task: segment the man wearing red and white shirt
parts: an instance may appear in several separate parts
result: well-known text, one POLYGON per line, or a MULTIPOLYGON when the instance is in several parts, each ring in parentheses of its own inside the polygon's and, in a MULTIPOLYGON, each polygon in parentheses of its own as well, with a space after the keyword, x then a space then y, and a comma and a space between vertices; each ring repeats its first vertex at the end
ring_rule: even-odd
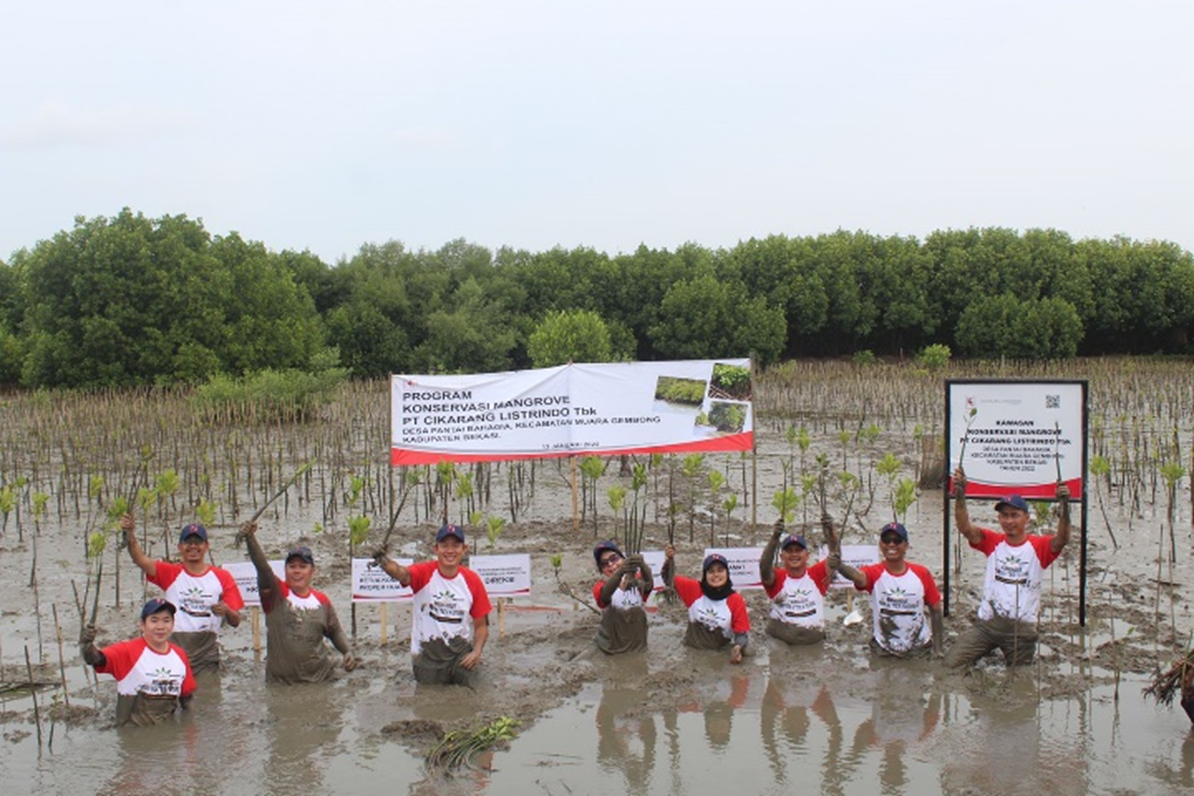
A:
POLYGON ((178 550, 181 563, 154 560, 145 555, 136 538, 134 516, 126 513, 120 520, 132 561, 145 573, 146 581, 163 588, 166 600, 178 608, 171 640, 186 651, 196 672, 219 671, 218 634, 223 623, 235 628, 239 625, 244 602, 235 581, 228 571, 208 564, 209 544, 205 527, 194 523, 184 526, 179 537, 178 550))
POLYGON ((196 685, 186 653, 169 639, 174 627, 175 605, 156 597, 148 601, 141 611, 141 637, 111 645, 100 650, 95 647, 96 628, 92 625, 85 626, 80 640, 81 652, 86 663, 94 667, 98 673, 112 674, 117 680, 117 725, 150 726, 163 720, 180 708, 185 709, 193 695, 196 685))
POLYGON ((955 471, 955 518, 959 531, 972 547, 987 556, 983 595, 976 622, 958 637, 946 659, 947 665, 959 668, 969 666, 997 648, 1001 649, 1006 663, 1013 665, 1030 663, 1034 659, 1038 635, 1037 626, 1043 574, 1064 549, 1070 537, 1069 490, 1063 482, 1057 485, 1056 494, 1061 510, 1056 534, 1049 536, 1028 534, 1031 516, 1027 502, 1019 495, 1006 496, 995 505, 1002 533, 974 525, 970 520, 965 496, 966 478, 961 467, 955 471))
POLYGON ((483 583, 476 573, 461 564, 468 551, 463 528, 448 524, 438 530, 433 548, 437 560, 417 563, 407 567, 387 557, 384 550, 378 550, 374 557, 379 567, 404 586, 410 586, 415 594, 411 644, 413 670, 416 681, 421 684, 462 685, 475 688, 484 647, 488 637, 488 615, 491 611, 491 604, 483 583))
POLYGON ((871 592, 872 598, 873 632, 872 647, 879 654, 903 657, 919 654, 931 649, 935 656, 941 653, 943 634, 943 618, 940 593, 929 570, 922 565, 906 561, 909 538, 905 525, 893 521, 882 528, 880 534, 880 552, 883 560, 879 563, 858 568, 839 563, 833 555, 830 564, 853 582, 857 590, 871 592), (928 607, 930 623, 926 623, 924 611, 928 607))

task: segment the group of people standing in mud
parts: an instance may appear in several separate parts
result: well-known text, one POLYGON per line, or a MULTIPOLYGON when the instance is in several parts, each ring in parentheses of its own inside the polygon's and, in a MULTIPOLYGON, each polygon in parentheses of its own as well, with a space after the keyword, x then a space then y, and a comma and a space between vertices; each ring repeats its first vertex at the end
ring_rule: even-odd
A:
MULTIPOLYGON (((879 532, 880 562, 856 568, 842 562, 839 545, 831 543, 827 559, 809 565, 809 545, 803 534, 784 535, 783 520, 778 521, 758 563, 762 584, 771 604, 765 633, 790 645, 816 644, 825 639, 824 598, 836 573, 840 573, 859 590, 871 593, 873 628, 870 646, 878 656, 943 655, 944 631, 941 594, 928 567, 906 560, 910 534, 901 522, 887 523, 879 532), (775 566, 778 549, 780 568, 775 566)), ((944 658, 950 668, 967 667, 999 648, 1008 664, 1029 663, 1035 655, 1042 575, 1063 550, 1071 534, 1068 487, 1060 482, 1055 490, 1061 517, 1053 535, 1029 534, 1031 514, 1025 498, 1012 494, 996 502, 1000 531, 979 527, 970 520, 965 493, 967 480, 961 467, 954 474, 956 526, 969 545, 986 556, 983 596, 974 623, 960 635, 944 658)), ((674 574, 674 548, 666 547, 663 580, 687 606, 689 621, 683 643, 700 649, 728 649, 731 663, 741 663, 749 642, 750 620, 744 599, 733 588, 727 560, 716 552, 704 558, 700 581, 674 574)), ((598 544, 593 553, 602 578, 594 587, 594 597, 603 614, 595 643, 602 651, 612 654, 647 647, 646 601, 653 587, 652 573, 640 556, 625 557, 612 541, 598 544)), ((838 539, 828 515, 821 517, 826 539, 838 539)))
MULTIPOLYGON (((238 626, 245 603, 229 572, 210 564, 207 530, 199 524, 184 525, 178 541, 179 563, 149 559, 137 542, 133 515, 127 514, 120 521, 132 560, 165 595, 148 601, 141 610, 141 637, 97 649, 95 626, 85 626, 79 642, 85 662, 117 679, 117 722, 147 726, 187 706, 196 691, 195 674, 219 669, 218 635, 223 625, 238 626)), ((879 533, 880 562, 857 568, 845 564, 835 543, 825 560, 809 565, 810 547, 803 534, 787 534, 782 521, 777 522, 759 561, 762 584, 771 603, 765 633, 791 645, 816 644, 825 639, 824 598, 837 572, 872 596, 873 631, 871 645, 876 654, 902 657, 941 652, 944 638, 940 593, 928 568, 906 560, 909 532, 898 522, 887 523, 879 533)), ((1042 574, 1064 548, 1070 536, 1069 493, 1064 483, 1055 492, 1062 511, 1055 535, 1029 535, 1030 511, 1024 498, 1012 494, 996 503, 1000 531, 977 527, 968 516, 965 473, 955 472, 955 520, 962 537, 987 557, 983 596, 975 623, 960 635, 944 659, 949 667, 967 667, 998 647, 1009 664, 1028 663, 1035 654, 1042 574)), ((481 578, 462 564, 468 552, 464 529, 450 524, 438 529, 432 548, 434 559, 405 566, 378 549, 374 565, 414 592, 411 647, 413 674, 419 684, 476 686, 488 635, 488 619, 492 607, 481 578)), ((286 553, 283 578, 277 577, 256 537, 257 525, 249 521, 239 529, 254 565, 267 631, 265 672, 268 681, 282 683, 321 682, 333 676, 336 665, 326 642, 340 654, 342 669, 352 671, 358 664, 329 597, 312 586, 317 570, 311 548, 297 545, 286 553)), ((748 651, 751 624, 745 600, 733 587, 727 559, 716 552, 705 557, 699 580, 676 574, 675 549, 666 547, 662 578, 687 607, 686 646, 728 651, 730 663, 740 664, 748 651)), ((592 595, 602 614, 594 643, 604 653, 615 654, 647 648, 646 606, 655 584, 652 571, 640 555, 625 556, 614 542, 606 540, 592 550, 600 575, 592 595)), ((831 518, 821 518, 827 539, 836 540, 831 518)))
MULTIPOLYGON (((235 581, 227 571, 210 564, 207 530, 194 523, 181 529, 178 547, 180 562, 155 561, 144 554, 136 538, 134 516, 126 513, 120 522, 131 557, 149 582, 162 588, 165 597, 148 600, 140 612, 141 637, 100 648, 95 645, 97 630, 93 625, 84 626, 80 640, 83 659, 101 673, 113 674, 117 681, 117 724, 152 725, 180 709, 186 709, 196 690, 195 673, 218 671, 220 662, 217 638, 223 623, 237 627, 245 604, 235 581)), ((411 644, 414 673, 417 683, 474 685, 487 639, 491 604, 480 576, 461 565, 468 551, 464 529, 448 524, 439 529, 432 548, 436 559, 403 567, 380 549, 374 556, 376 565, 415 594, 411 644)), ((343 670, 352 671, 359 665, 329 597, 312 586, 317 569, 309 546, 290 547, 284 561, 284 577, 278 578, 256 537, 257 525, 251 521, 240 526, 239 538, 245 540, 256 571, 260 601, 266 624, 266 679, 285 684, 328 681, 337 666, 325 640, 340 654, 343 670)))

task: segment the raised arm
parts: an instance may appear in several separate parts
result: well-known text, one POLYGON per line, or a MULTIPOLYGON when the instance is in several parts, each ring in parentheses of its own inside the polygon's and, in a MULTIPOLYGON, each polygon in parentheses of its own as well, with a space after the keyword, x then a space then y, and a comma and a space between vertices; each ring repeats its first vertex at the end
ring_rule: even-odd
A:
POLYGON ((955 470, 954 477, 955 505, 955 521, 959 531, 966 540, 973 545, 979 544, 982 540, 982 530, 971 523, 966 502, 965 492, 967 483, 963 468, 960 466, 955 470))
POLYGON ((830 555, 830 566, 834 568, 853 583, 858 590, 865 590, 869 583, 868 575, 860 570, 850 565, 840 562, 840 553, 830 555), (836 567, 833 566, 836 558, 836 567))
POLYGON ((409 569, 405 566, 389 558, 384 548, 380 548, 374 552, 374 561, 376 565, 406 588, 411 582, 411 574, 409 569))
POLYGON ((675 550, 673 545, 670 544, 665 547, 665 562, 662 569, 661 575, 666 587, 674 589, 675 567, 674 560, 675 550))
POLYGON ((120 529, 124 532, 127 547, 131 558, 136 566, 140 568, 147 577, 153 579, 156 575, 156 562, 145 554, 138 543, 135 531, 135 520, 132 513, 124 513, 119 520, 120 529))
POLYGON ((644 600, 647 600, 654 588, 654 579, 652 570, 646 562, 639 555, 630 557, 636 561, 638 573, 638 588, 644 600))
POLYGON ((103 652, 96 647, 94 643, 97 633, 96 626, 88 624, 84 626, 80 634, 80 652, 86 664, 96 668, 103 667, 106 663, 106 657, 103 652))
POLYGON ((759 568, 762 585, 766 588, 770 588, 774 585, 775 579, 774 565, 776 550, 784 530, 784 520, 782 516, 774 523, 772 534, 761 555, 759 562, 759 568))
POLYGON ((1056 496, 1059 506, 1059 518, 1057 530, 1051 541, 1051 550, 1058 555, 1068 543, 1071 532, 1070 507, 1070 491, 1064 483, 1057 484, 1056 496))
POLYGON ((245 539, 251 562, 256 567, 260 602, 264 612, 269 613, 273 609, 278 591, 278 578, 274 573, 264 552, 255 536, 258 525, 254 522, 246 522, 241 525, 238 537, 245 539))

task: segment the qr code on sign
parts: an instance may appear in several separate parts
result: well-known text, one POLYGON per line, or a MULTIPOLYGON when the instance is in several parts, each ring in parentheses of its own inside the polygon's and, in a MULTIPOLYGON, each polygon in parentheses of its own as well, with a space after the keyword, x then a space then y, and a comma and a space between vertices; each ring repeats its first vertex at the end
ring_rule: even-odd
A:
POLYGON ((1045 409, 1060 409, 1060 395, 1053 394, 1053 395, 1045 395, 1045 409))

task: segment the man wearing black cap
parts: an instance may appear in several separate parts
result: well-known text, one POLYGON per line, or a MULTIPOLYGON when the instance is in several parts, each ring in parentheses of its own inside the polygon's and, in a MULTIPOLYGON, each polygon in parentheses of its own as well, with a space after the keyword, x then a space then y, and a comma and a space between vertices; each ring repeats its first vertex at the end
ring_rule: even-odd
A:
POLYGON ((327 595, 312 588, 316 567, 311 549, 305 545, 290 548, 285 559, 285 581, 275 575, 265 554, 255 536, 257 523, 245 522, 241 527, 240 536, 246 540, 250 557, 256 569, 261 605, 266 617, 267 635, 266 677, 269 681, 289 684, 307 682, 320 682, 333 678, 335 665, 328 653, 325 638, 342 654, 344 671, 353 671, 357 663, 333 605, 327 595))
POLYGON ((235 628, 239 625, 244 604, 239 588, 228 571, 208 564, 209 544, 205 527, 195 523, 185 525, 180 533, 178 547, 180 564, 150 559, 142 550, 136 537, 134 516, 127 512, 120 520, 132 561, 144 572, 147 581, 163 589, 166 599, 178 608, 172 640, 186 651, 196 673, 218 671, 220 658, 217 637, 223 623, 235 628))
POLYGON ((449 523, 438 530, 433 548, 437 560, 414 563, 409 568, 387 557, 385 550, 375 551, 374 560, 380 568, 404 586, 410 586, 414 593, 411 648, 414 676, 418 683, 476 687, 483 650, 488 638, 488 615, 491 611, 491 604, 484 584, 476 573, 461 564, 468 551, 463 528, 449 523))
POLYGON ((945 660, 948 666, 960 668, 970 666, 995 649, 1000 648, 1008 665, 1031 663, 1035 655, 1037 640, 1037 627, 1043 572, 1061 553, 1070 538, 1069 491, 1065 483, 1058 483, 1055 495, 1060 507, 1060 517, 1055 535, 1049 536, 1028 534, 1031 516, 1027 502, 1020 495, 1009 495, 996 503, 1001 532, 979 527, 971 523, 965 497, 966 477, 960 466, 954 473, 955 495, 955 518, 959 531, 972 547, 987 556, 983 595, 974 624, 960 635, 945 660))
POLYGON ((111 645, 101 650, 95 647, 96 629, 92 624, 85 627, 80 638, 80 647, 84 661, 99 673, 112 674, 117 680, 117 726, 128 724, 147 726, 158 723, 180 708, 185 709, 193 695, 196 685, 186 652, 169 640, 174 627, 175 605, 157 597, 144 604, 140 616, 141 637, 111 645))

